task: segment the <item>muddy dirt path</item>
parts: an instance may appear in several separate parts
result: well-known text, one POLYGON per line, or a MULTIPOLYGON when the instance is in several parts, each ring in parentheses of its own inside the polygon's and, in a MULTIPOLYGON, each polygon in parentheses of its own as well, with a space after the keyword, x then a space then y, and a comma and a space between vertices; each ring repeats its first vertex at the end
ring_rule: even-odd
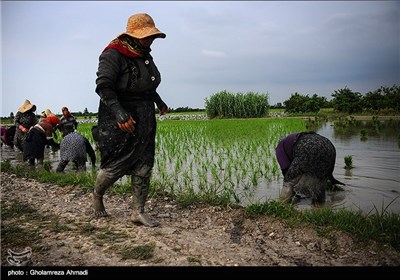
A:
POLYGON ((161 222, 161 227, 149 228, 133 224, 129 221, 131 202, 130 196, 105 196, 105 205, 111 217, 95 219, 91 215, 91 194, 73 186, 61 187, 57 185, 39 183, 35 180, 18 178, 14 175, 1 172, 1 207, 2 213, 1 260, 2 266, 11 266, 7 261, 8 248, 20 253, 26 247, 33 249, 29 266, 258 266, 400 266, 400 253, 389 246, 383 246, 371 241, 366 244, 355 242, 350 235, 339 232, 329 232, 306 227, 290 227, 286 223, 271 217, 250 218, 242 209, 224 209, 209 206, 180 209, 174 202, 167 199, 150 199, 147 205, 147 211, 161 222), (18 237, 18 232, 24 233, 18 237))

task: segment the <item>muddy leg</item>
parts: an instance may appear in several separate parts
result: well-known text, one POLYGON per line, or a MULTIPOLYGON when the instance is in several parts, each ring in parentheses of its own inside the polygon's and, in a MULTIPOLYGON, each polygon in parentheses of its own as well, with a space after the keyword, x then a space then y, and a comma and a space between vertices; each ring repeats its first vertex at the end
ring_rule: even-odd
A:
POLYGON ((34 167, 35 165, 35 158, 29 158, 28 163, 30 166, 34 167))
POLYGON ((93 204, 92 206, 94 210, 94 215, 97 217, 103 217, 108 216, 103 203, 103 196, 108 188, 116 181, 111 174, 109 174, 103 170, 100 170, 97 176, 95 185, 93 193, 93 204))
POLYGON ((131 219, 134 223, 138 223, 150 227, 154 227, 159 226, 159 222, 153 219, 147 214, 144 212, 144 208, 147 198, 150 185, 150 177, 132 176, 133 202, 133 210, 131 215, 131 219))
POLYGON ((280 192, 279 197, 279 198, 281 201, 290 203, 292 202, 295 195, 294 188, 294 187, 297 183, 300 180, 301 176, 298 176, 292 180, 284 181, 283 186, 280 192))
POLYGON ((60 160, 60 161, 56 169, 56 172, 64 172, 65 167, 68 165, 69 161, 67 160, 60 160))
POLYGON ((284 202, 289 202, 289 204, 294 196, 293 185, 289 181, 288 183, 284 183, 284 184, 279 195, 280 200, 284 202))
POLYGON ((325 200, 325 194, 326 182, 327 180, 319 178, 313 175, 307 174, 303 174, 298 182, 294 187, 294 191, 298 194, 299 194, 303 197, 308 197, 312 198, 313 205, 314 204, 323 204, 325 200))

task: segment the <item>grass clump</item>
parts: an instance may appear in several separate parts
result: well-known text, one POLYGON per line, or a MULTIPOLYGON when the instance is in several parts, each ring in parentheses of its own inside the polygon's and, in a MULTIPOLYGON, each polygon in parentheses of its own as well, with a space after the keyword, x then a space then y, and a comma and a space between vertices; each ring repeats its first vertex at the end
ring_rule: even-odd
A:
POLYGON ((383 244, 389 244, 398 251, 400 251, 400 215, 385 211, 388 206, 379 213, 377 208, 375 213, 365 214, 361 212, 355 212, 344 209, 335 210, 328 206, 323 206, 318 208, 300 211, 295 209, 293 205, 282 203, 284 202, 271 201, 261 204, 246 206, 246 211, 253 215, 260 215, 262 214, 286 220, 290 224, 299 224, 304 223, 315 226, 320 232, 323 227, 325 235, 329 235, 329 231, 338 230, 352 234, 358 241, 363 242, 370 240, 374 240, 383 244))
POLYGON ((121 252, 122 256, 122 259, 126 260, 127 259, 133 259, 144 260, 149 259, 153 257, 154 251, 156 245, 153 241, 152 243, 136 246, 132 248, 126 248, 121 252))

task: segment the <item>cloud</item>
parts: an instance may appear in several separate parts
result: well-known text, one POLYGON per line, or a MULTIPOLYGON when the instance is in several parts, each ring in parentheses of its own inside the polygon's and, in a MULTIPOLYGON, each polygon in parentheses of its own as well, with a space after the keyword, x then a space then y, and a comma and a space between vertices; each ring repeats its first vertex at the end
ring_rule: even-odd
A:
POLYGON ((224 52, 217 51, 204 49, 201 52, 204 56, 218 58, 226 57, 228 55, 224 52))
POLYGON ((153 18, 160 29, 168 35, 166 39, 156 41, 152 46, 152 54, 163 79, 158 89, 170 107, 203 107, 205 98, 218 91, 227 90, 234 92, 270 92, 271 104, 285 101, 293 93, 329 95, 334 91, 347 85, 351 90, 365 93, 385 85, 391 85, 399 82, 400 64, 399 17, 400 1, 211 1, 23 1, 3 1, 2 6, 2 51, 3 81, 1 109, 7 115, 18 108, 26 97, 43 109, 48 107, 55 111, 65 105, 73 111, 83 111, 86 106, 91 113, 97 111, 99 98, 94 91, 99 54, 114 37, 125 30, 126 20, 132 13, 147 11, 153 18))

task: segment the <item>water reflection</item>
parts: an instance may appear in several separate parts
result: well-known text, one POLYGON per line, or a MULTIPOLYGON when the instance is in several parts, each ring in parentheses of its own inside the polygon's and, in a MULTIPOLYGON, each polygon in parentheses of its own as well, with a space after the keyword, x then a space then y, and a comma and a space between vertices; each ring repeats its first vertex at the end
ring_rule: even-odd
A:
MULTIPOLYGON (((399 143, 400 121, 380 121, 379 126, 370 121, 354 121, 346 127, 335 125, 335 122, 325 122, 313 123, 313 128, 308 128, 330 139, 335 146, 337 154, 335 168, 333 176, 345 184, 343 192, 326 192, 326 204, 330 205, 335 209, 345 209, 367 213, 373 213, 385 211, 400 214, 400 154, 399 143), (353 169, 346 169, 344 159, 347 156, 352 156, 353 169), (361 139, 361 133, 364 128, 367 139, 361 139)), ((256 191, 255 198, 262 201, 279 198, 279 191, 283 183, 283 178, 269 182, 263 182, 256 191)), ((311 207, 311 200, 301 200, 295 206, 301 209, 307 209, 311 207)))
POLYGON ((335 167, 334 176, 338 178, 343 178, 343 182, 346 183, 345 190, 345 194, 342 207, 358 210, 365 212, 386 210, 395 213, 400 213, 400 158, 399 141, 398 137, 400 129, 400 121, 356 121, 345 128, 338 126, 331 122, 327 122, 323 127, 318 130, 318 133, 329 138, 335 145, 337 152, 337 158, 335 167), (353 169, 345 169, 344 157, 351 156, 353 161, 353 169), (367 139, 362 139, 363 130, 365 131, 367 139))

